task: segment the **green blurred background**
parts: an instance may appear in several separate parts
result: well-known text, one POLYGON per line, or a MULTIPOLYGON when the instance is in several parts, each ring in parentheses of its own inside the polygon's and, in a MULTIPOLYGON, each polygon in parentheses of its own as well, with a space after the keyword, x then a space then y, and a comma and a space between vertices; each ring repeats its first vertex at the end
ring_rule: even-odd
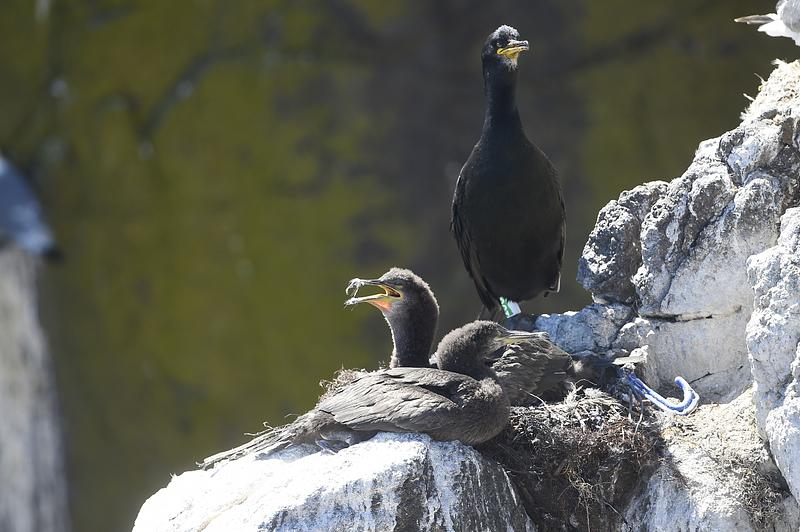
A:
POLYGON ((792 60, 798 53, 789 40, 771 39, 731 20, 736 16, 774 10, 772 1, 689 0, 644 2, 569 0, 510 1, 282 0, 244 1, 216 0, 4 0, 0 6, 0 148, 33 177, 68 259, 63 265, 45 269, 42 312, 55 359, 68 449, 71 506, 75 531, 129 530, 144 499, 200 458, 243 441, 242 434, 312 407, 320 389, 317 383, 340 367, 375 367, 390 352, 390 338, 379 313, 369 308, 343 309, 344 287, 352 276, 376 276, 393 265, 408 266, 431 282, 443 310, 440 334, 478 315, 479 303, 448 230, 450 200, 457 173, 480 132, 484 108, 479 53, 484 37, 502 22, 514 25, 534 46, 534 53, 522 57, 518 97, 526 130, 560 168, 567 202, 568 244, 562 293, 526 306, 535 313, 578 309, 590 299, 575 282, 576 262, 599 208, 623 190, 646 180, 676 178, 689 163, 698 141, 734 128, 745 105, 776 57, 792 60))

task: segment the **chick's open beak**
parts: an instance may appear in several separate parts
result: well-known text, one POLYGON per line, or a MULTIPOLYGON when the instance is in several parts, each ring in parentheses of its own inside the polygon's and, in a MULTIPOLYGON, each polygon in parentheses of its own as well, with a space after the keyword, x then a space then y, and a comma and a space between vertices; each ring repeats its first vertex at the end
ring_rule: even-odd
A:
POLYGON ((521 52, 529 50, 530 48, 528 41, 524 40, 518 41, 514 40, 510 40, 506 46, 497 50, 497 54, 503 55, 512 59, 516 60, 517 57, 521 52))
POLYGON ((362 303, 368 303, 383 311, 388 311, 394 303, 403 297, 401 292, 379 280, 369 280, 356 278, 351 280, 346 289, 346 294, 353 296, 345 301, 345 306, 350 306, 362 303), (360 297, 356 297, 359 289, 364 286, 374 286, 383 290, 383 292, 360 297))

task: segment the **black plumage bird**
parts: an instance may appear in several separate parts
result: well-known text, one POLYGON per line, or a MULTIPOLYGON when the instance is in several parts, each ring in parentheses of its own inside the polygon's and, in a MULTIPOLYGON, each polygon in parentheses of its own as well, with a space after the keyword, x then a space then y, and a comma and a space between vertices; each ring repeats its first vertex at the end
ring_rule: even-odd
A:
MULTIPOLYGON (((436 364, 435 354, 429 362, 429 354, 438 324, 439 308, 433 292, 423 279, 407 269, 393 268, 377 279, 352 279, 346 291, 353 296, 345 302, 346 306, 367 303, 380 310, 389 325, 393 340, 393 348, 390 367, 426 367, 436 364), (356 297, 358 289, 365 286, 372 286, 382 289, 381 293, 356 297)), ((575 362, 570 355, 551 342, 546 333, 536 332, 517 337, 518 343, 504 346, 492 361, 492 368, 497 375, 498 381, 512 406, 523 406, 535 403, 540 398, 561 399, 577 380, 596 377, 596 371, 584 370, 584 366, 575 362)))
POLYGON ((519 312, 518 302, 536 297, 543 292, 557 292, 560 287, 560 273, 565 243, 565 211, 560 184, 555 168, 545 154, 526 137, 517 107, 515 94, 519 53, 529 49, 528 41, 520 40, 519 32, 508 26, 501 26, 488 37, 482 50, 482 61, 486 104, 484 125, 480 137, 460 173, 453 198, 451 226, 467 271, 472 278, 485 309, 481 316, 496 316, 502 307, 507 317, 519 312))
POLYGON ((200 466, 206 468, 223 460, 233 459, 256 452, 271 453, 297 444, 316 443, 322 448, 334 450, 366 440, 379 432, 420 432, 442 441, 456 440, 472 445, 489 440, 501 431, 506 424, 510 408, 506 398, 486 360, 502 346, 519 340, 531 334, 508 330, 495 323, 486 321, 472 323, 451 332, 443 338, 437 349, 438 369, 404 367, 365 373, 323 398, 314 409, 287 425, 266 431, 242 446, 207 458, 200 466))

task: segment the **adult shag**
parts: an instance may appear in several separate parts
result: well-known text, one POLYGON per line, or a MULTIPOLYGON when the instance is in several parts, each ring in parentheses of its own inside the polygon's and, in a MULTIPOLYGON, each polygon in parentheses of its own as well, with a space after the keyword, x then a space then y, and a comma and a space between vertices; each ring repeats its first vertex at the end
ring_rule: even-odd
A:
POLYGON ((770 36, 777 37, 787 37, 793 39, 796 45, 800 46, 800 0, 779 0, 776 5, 776 13, 772 13, 764 15, 754 15, 742 17, 735 19, 736 22, 759 26, 758 31, 763 32, 770 36))
MULTIPOLYGON (((492 357, 492 368, 500 385, 512 406, 526 406, 538 403, 541 399, 554 400, 560 399, 578 382, 597 383, 603 372, 609 368, 626 381, 636 395, 646 398, 660 409, 679 414, 687 414, 693 410, 699 398, 686 381, 678 376, 675 383, 683 390, 683 401, 670 401, 657 394, 628 369, 622 366, 629 362, 628 358, 607 359, 596 356, 571 356, 554 344, 545 332, 532 332, 523 339, 517 338, 517 342, 505 346, 492 357)), ((407 269, 393 268, 377 279, 352 279, 345 290, 351 296, 344 304, 349 306, 367 302, 381 311, 390 327, 394 345, 390 364, 394 367, 427 367, 436 365, 436 354, 429 360, 427 353, 435 335, 439 314, 439 307, 433 292, 423 279, 407 269), (366 286, 379 287, 382 292, 358 297, 358 290, 366 286)))
POLYGON ((481 50, 486 104, 484 123, 480 138, 460 172, 453 197, 451 226, 467 271, 472 278, 484 307, 483 316, 496 316, 502 308, 507 318, 520 312, 517 302, 533 298, 544 292, 557 292, 560 287, 560 273, 565 243, 565 211, 561 188, 555 168, 545 154, 526 137, 517 108, 515 94, 519 54, 530 48, 514 28, 503 25, 489 36, 481 50))
POLYGON ((471 446, 489 440, 501 431, 507 422, 510 406, 486 360, 501 347, 528 337, 530 333, 510 331, 493 322, 472 322, 447 334, 437 348, 438 369, 401 367, 366 373, 322 399, 315 408, 288 425, 266 431, 242 446, 207 458, 200 466, 206 468, 216 463, 256 452, 271 453, 297 444, 314 443, 327 450, 337 450, 370 438, 378 432, 421 432, 441 441, 458 440, 471 446))

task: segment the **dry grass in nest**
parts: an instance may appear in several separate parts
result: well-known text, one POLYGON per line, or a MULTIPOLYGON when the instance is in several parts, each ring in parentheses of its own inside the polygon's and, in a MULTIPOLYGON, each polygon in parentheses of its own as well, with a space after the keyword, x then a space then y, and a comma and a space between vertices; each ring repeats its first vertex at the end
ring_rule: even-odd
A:
POLYGON ((498 461, 509 474, 531 519, 543 530, 606 529, 620 517, 615 509, 633 492, 642 477, 657 465, 663 443, 651 417, 630 417, 628 408, 606 393, 594 388, 571 393, 562 403, 513 408, 508 425, 500 435, 480 447, 480 451, 498 461))

